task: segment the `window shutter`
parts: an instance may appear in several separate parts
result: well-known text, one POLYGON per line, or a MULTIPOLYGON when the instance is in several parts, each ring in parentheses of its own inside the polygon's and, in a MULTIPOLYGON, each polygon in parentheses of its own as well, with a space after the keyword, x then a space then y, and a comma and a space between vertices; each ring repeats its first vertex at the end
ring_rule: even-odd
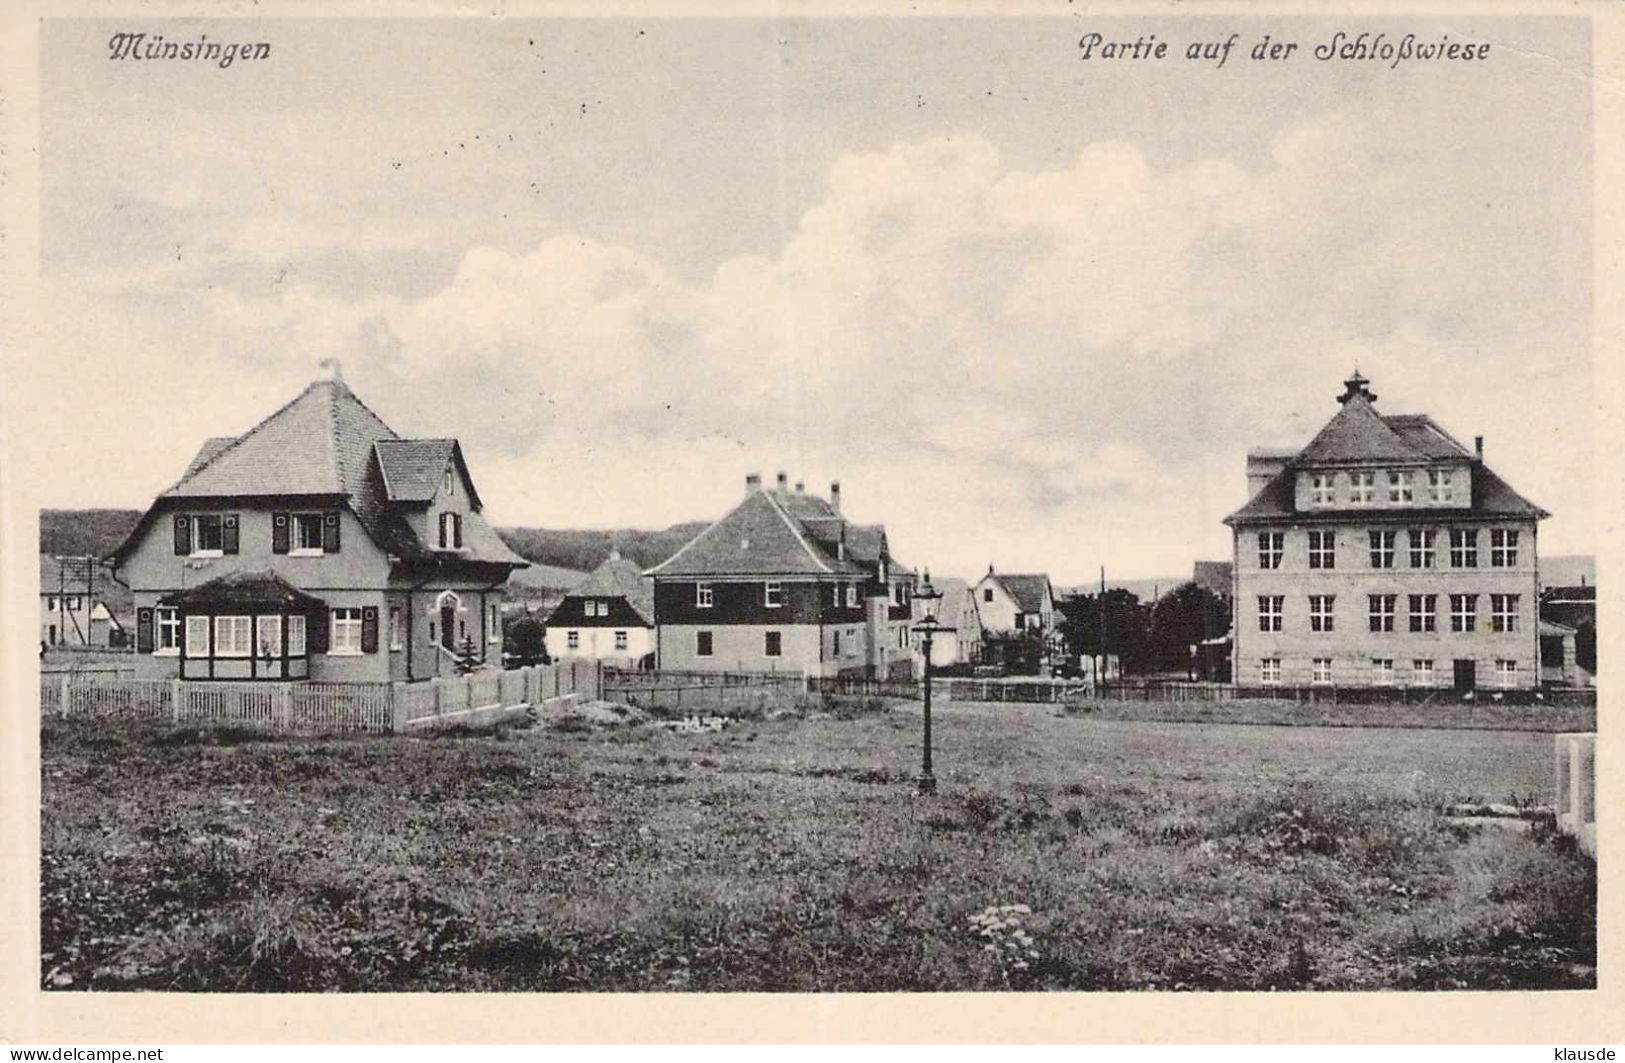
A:
POLYGON ((453 522, 454 542, 454 546, 460 549, 463 545, 462 522, 462 514, 452 514, 453 522))
POLYGON ((322 548, 324 553, 337 553, 340 549, 340 525, 339 512, 325 512, 323 520, 322 548))
POLYGON ((226 514, 222 520, 222 553, 229 555, 237 554, 239 549, 239 525, 238 514, 226 514))
POLYGON ((377 653, 378 645, 379 623, 378 611, 377 607, 365 607, 362 611, 361 644, 362 653, 377 653))
POLYGON ((174 518, 174 554, 179 555, 187 555, 191 553, 191 520, 189 516, 179 515, 174 518))
POLYGON ((312 654, 328 652, 330 641, 330 628, 329 611, 325 608, 318 608, 309 612, 307 620, 307 652, 312 654))
POLYGON ((150 607, 138 608, 137 619, 136 649, 138 653, 152 653, 154 648, 154 610, 150 607))
POLYGON ((273 513, 272 542, 272 550, 274 554, 287 554, 290 550, 290 515, 286 513, 273 513))

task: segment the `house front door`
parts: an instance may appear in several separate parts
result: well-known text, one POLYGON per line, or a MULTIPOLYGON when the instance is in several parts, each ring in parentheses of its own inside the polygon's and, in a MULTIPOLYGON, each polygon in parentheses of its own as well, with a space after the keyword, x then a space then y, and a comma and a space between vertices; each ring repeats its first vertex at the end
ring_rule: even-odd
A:
POLYGON ((456 650, 455 633, 456 611, 455 606, 449 602, 441 605, 440 612, 441 644, 446 650, 456 650))
POLYGON ((1472 659, 1455 659, 1454 664, 1454 688, 1457 693, 1465 693, 1474 690, 1476 686, 1476 661, 1472 659))

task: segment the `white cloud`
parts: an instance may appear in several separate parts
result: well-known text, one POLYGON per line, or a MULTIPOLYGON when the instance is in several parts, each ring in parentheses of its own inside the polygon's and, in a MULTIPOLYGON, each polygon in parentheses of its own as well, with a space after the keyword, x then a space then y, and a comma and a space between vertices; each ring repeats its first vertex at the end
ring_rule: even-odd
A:
MULTIPOLYGON (((817 487, 839 476, 865 518, 888 521, 899 548, 946 571, 976 572, 988 561, 1079 577, 1104 560, 1120 570, 1177 574, 1196 556, 1225 556, 1230 541, 1218 518, 1241 501, 1240 449, 1277 436, 1301 440, 1329 415, 1337 381, 1355 360, 1405 407, 1473 419, 1501 414, 1463 364, 1513 365, 1525 336, 1511 326, 1476 334, 1458 307, 1500 304, 1507 278, 1452 257, 1454 216, 1417 192, 1402 161, 1374 162, 1371 131, 1332 117, 1285 131, 1252 165, 1221 157, 1160 168, 1132 143, 1096 142, 1053 170, 1020 170, 979 135, 945 135, 836 160, 823 198, 800 216, 783 248, 729 259, 703 280, 685 280, 645 251, 585 234, 553 234, 521 253, 486 244, 467 249, 449 280, 425 298, 333 296, 292 279, 274 291, 218 287, 197 297, 183 352, 164 349, 154 319, 175 311, 127 301, 129 356, 159 367, 204 351, 252 363, 269 379, 300 380, 323 357, 341 357, 362 396, 408 431, 460 434, 498 519, 553 524, 654 524, 713 515, 735 497, 742 473, 785 466, 817 487), (1212 476, 1213 454, 1234 455, 1235 475, 1212 476)), ((291 258, 333 245, 330 233, 249 221, 227 245, 291 258)), ((72 330, 78 343, 117 333, 125 319, 106 311, 72 330)), ((1508 440, 1544 456, 1583 441, 1508 440)), ((357 238, 380 247, 414 242, 409 230, 357 238)), ((1569 365, 1585 354, 1570 342, 1552 355, 1569 365)), ((1559 404, 1570 374, 1547 389, 1559 404)))

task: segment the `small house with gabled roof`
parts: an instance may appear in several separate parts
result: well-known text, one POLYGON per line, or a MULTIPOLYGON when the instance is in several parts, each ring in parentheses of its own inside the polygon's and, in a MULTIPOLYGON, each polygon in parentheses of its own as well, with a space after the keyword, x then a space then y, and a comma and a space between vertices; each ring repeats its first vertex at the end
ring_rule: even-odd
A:
POLYGON ((1250 451, 1247 474, 1249 500, 1224 520, 1234 531, 1233 674, 1238 685, 1253 687, 1353 686, 1451 688, 1464 695, 1482 686, 1502 690, 1528 689, 1540 683, 1537 526, 1548 514, 1510 486, 1485 463, 1481 436, 1469 450, 1426 414, 1381 415, 1368 380, 1356 371, 1344 384, 1338 411, 1301 451, 1250 451))
POLYGON ((156 499, 109 561, 134 598, 138 671, 143 676, 207 680, 300 679, 339 681, 415 680, 450 673, 466 648, 495 668, 501 661, 500 606, 508 574, 529 564, 510 550, 490 525, 457 440, 401 438, 337 378, 318 381, 241 436, 208 438, 178 481, 156 499))
POLYGON ((840 483, 832 483, 828 499, 807 492, 800 482, 793 489, 782 472, 775 487, 764 487, 759 476, 747 476, 744 500, 648 574, 654 583, 657 663, 658 668, 748 672, 793 671, 815 676, 911 676, 917 667, 910 629, 915 574, 892 558, 884 526, 854 524, 842 513, 840 483))
POLYGON ((1055 597, 1049 576, 1042 573, 1000 573, 990 564, 987 574, 975 585, 975 599, 982 626, 987 632, 1000 635, 1024 632, 1038 632, 1046 637, 1055 629, 1055 597))
POLYGON ((569 591, 546 620, 545 639, 550 658, 588 658, 636 668, 653 663, 655 618, 653 581, 643 575, 641 567, 612 549, 607 559, 569 591))

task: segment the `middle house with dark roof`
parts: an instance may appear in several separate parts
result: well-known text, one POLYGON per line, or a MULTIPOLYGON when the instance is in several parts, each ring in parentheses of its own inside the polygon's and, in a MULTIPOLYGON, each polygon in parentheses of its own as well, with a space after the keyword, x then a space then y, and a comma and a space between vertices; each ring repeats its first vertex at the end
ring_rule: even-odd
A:
POLYGON ((657 668, 747 672, 794 671, 815 676, 907 677, 917 667, 910 631, 915 573, 892 559, 883 525, 854 525, 841 514, 840 485, 832 484, 828 500, 806 492, 799 482, 793 490, 782 472, 773 488, 764 487, 757 475, 748 476, 743 501, 666 561, 645 573, 654 581, 657 668))

